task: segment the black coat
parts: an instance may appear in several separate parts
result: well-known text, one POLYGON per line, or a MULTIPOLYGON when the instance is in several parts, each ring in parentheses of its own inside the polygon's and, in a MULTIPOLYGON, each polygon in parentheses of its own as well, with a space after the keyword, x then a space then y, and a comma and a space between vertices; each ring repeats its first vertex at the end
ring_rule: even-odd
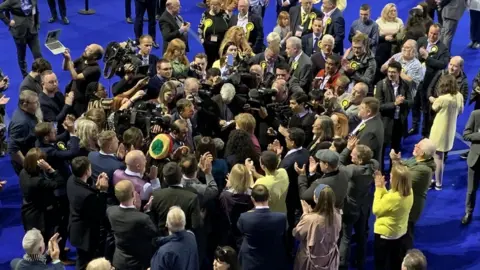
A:
MULTIPOLYGON (((302 25, 301 10, 301 5, 293 7, 289 10, 290 20, 290 28, 292 32, 293 35, 295 35, 299 28, 299 26, 303 26, 303 30, 301 36, 311 33, 312 33, 312 31, 311 27, 309 28, 310 25, 313 24, 313 19, 309 15, 309 18, 305 20, 305 21, 302 25)), ((315 13, 316 17, 323 18, 324 14, 320 11, 313 7, 310 14, 315 13)))
MULTIPOLYGON (((107 193, 100 192, 94 187, 84 182, 73 175, 68 179, 67 186, 67 194, 70 204, 70 221, 69 225, 70 241, 73 246, 84 251, 97 250, 100 240, 100 226, 106 215, 106 205, 107 193)), ((94 182, 90 178, 88 182, 94 182)))
POLYGON ((54 194, 54 190, 64 185, 66 180, 56 171, 52 174, 43 174, 32 176, 23 169, 20 173, 19 178, 19 182, 23 201, 21 209, 22 221, 25 231, 35 228, 44 233, 47 230, 52 229, 48 224, 52 224, 52 219, 56 217, 56 198, 54 194))
MULTIPOLYGON (((180 33, 179 29, 180 29, 179 25, 178 25, 175 17, 171 15, 168 11, 164 11, 162 15, 160 16, 159 21, 159 26, 161 31, 163 42, 163 54, 166 50, 169 42, 177 38, 181 39, 185 43, 186 47, 186 52, 189 52, 188 39, 188 33, 180 33)), ((182 21, 184 19, 179 16, 182 21)))
MULTIPOLYGON (((436 45, 437 51, 431 51, 426 59, 419 57, 420 61, 425 64, 426 68, 424 79, 422 82, 422 88, 417 88, 426 92, 429 85, 433 78, 437 72, 446 68, 449 62, 450 58, 450 53, 448 48, 439 40, 436 45)), ((423 48, 427 49, 428 43, 428 37, 421 37, 417 42, 417 46, 419 49, 423 47, 423 48)))
POLYGON ((344 40, 345 36, 345 20, 341 11, 337 8, 333 12, 330 17, 331 21, 329 24, 325 25, 324 33, 332 35, 335 39, 335 43, 334 45, 333 52, 339 54, 339 55, 343 55, 344 46, 343 45, 344 40))
MULTIPOLYGON (((389 145, 391 141, 394 122, 394 117, 396 109, 395 103, 396 97, 394 94, 394 90, 390 81, 386 78, 377 83, 375 97, 379 100, 380 104, 380 112, 382 119, 385 132, 384 133, 384 144, 389 145)), ((397 95, 401 95, 405 97, 405 101, 400 105, 399 119, 403 128, 404 135, 406 133, 408 125, 407 120, 409 111, 413 104, 412 85, 404 80, 400 79, 400 81, 397 92, 397 95)))

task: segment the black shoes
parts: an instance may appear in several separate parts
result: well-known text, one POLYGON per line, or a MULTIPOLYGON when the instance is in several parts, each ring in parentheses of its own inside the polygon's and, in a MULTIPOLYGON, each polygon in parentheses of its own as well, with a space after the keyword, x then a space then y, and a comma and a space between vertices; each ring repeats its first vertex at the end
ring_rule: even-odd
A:
POLYGON ((478 42, 471 41, 468 45, 469 48, 476 49, 480 49, 480 43, 478 42))
POLYGON ((468 214, 465 214, 461 221, 462 225, 468 225, 470 222, 471 224, 472 216, 473 215, 466 213, 468 214))
MULTIPOLYGON (((70 23, 67 17, 63 17, 62 19, 62 23, 65 25, 68 25, 70 23)), ((51 17, 48 21, 48 23, 53 23, 57 21, 59 19, 56 17, 51 17)))
POLYGON ((133 21, 131 17, 127 17, 126 20, 127 23, 132 24, 133 24, 133 21))
POLYGON ((154 47, 152 48, 159 49, 159 46, 155 41, 152 46, 154 47))
POLYGON ((468 157, 469 151, 466 152, 460 155, 460 158, 466 160, 468 157))

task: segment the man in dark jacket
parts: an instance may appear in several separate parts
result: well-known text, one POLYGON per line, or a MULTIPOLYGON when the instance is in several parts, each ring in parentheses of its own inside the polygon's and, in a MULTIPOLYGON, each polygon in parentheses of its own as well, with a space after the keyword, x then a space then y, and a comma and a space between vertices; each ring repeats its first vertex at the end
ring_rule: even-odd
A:
POLYGON ((371 90, 368 92, 373 92, 373 83, 377 66, 374 55, 368 48, 368 36, 361 33, 359 33, 352 37, 352 45, 351 49, 346 51, 345 58, 342 62, 343 69, 345 73, 349 78, 353 85, 358 82, 363 82, 369 86, 371 90))
POLYGON ((97 256, 96 251, 99 247, 100 237, 100 226, 105 216, 108 184, 108 178, 105 173, 101 173, 93 186, 94 179, 91 179, 92 172, 90 163, 87 157, 76 157, 71 164, 73 174, 67 182, 67 194, 70 204, 70 241, 77 251, 76 269, 84 270, 89 262, 97 256))
POLYGON ((172 206, 168 212, 166 220, 166 225, 170 234, 165 237, 159 238, 156 242, 159 248, 151 261, 151 269, 164 269, 187 270, 199 270, 199 260, 196 240, 193 232, 185 230, 186 222, 186 217, 184 212, 179 206, 172 206))
POLYGON ((397 163, 400 162, 408 168, 409 170, 412 182, 412 188, 414 196, 414 201, 410 213, 408 222, 407 243, 407 248, 409 249, 413 248, 414 240, 414 228, 422 213, 425 205, 428 189, 430 185, 433 174, 435 172, 436 166, 433 158, 435 154, 436 148, 435 144, 429 139, 423 139, 415 145, 412 158, 402 161, 400 153, 390 152, 390 157, 393 163, 397 163))
POLYGON ((255 54, 261 53, 263 49, 264 44, 263 43, 264 38, 263 23, 262 19, 259 15, 249 11, 249 2, 245 0, 238 0, 238 9, 239 13, 232 16, 229 22, 229 27, 239 26, 245 29, 246 34, 246 38, 252 49, 255 54))

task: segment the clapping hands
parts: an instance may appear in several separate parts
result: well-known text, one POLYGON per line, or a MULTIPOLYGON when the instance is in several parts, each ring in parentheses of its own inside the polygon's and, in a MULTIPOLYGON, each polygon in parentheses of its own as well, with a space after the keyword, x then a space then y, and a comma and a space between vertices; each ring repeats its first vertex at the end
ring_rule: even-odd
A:
POLYGON ((106 173, 101 173, 98 177, 96 183, 96 188, 101 191, 104 192, 106 192, 108 189, 108 179, 109 179, 106 173))
POLYGON ((278 140, 274 140, 274 142, 268 145, 267 150, 271 151, 277 154, 277 156, 279 156, 281 155, 283 151, 283 147, 278 140))

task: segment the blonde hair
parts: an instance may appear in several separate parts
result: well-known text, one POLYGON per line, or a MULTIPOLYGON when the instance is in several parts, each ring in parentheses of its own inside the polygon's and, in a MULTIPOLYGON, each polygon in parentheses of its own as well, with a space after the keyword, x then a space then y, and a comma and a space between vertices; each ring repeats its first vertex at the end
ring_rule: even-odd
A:
POLYGON ((109 261, 104 258, 98 258, 89 262, 87 266, 86 270, 111 270, 112 268, 112 267, 109 261))
POLYGON ((391 191, 394 192, 399 192, 402 197, 406 197, 410 195, 412 187, 411 176, 408 168, 404 165, 399 164, 395 164, 392 168, 391 173, 391 191))
POLYGON ((164 55, 164 59, 169 61, 173 61, 176 60, 174 56, 174 52, 177 50, 178 51, 183 51, 183 55, 178 58, 178 61, 183 64, 188 66, 189 62, 187 57, 185 53, 186 47, 185 43, 181 40, 181 39, 177 38, 169 42, 166 50, 164 55))
MULTIPOLYGON (((388 16, 388 14, 392 8, 397 8, 397 6, 393 3, 389 3, 385 5, 381 12, 381 14, 380 19, 384 22, 391 22, 391 21, 388 16)), ((394 22, 398 22, 398 15, 397 18, 395 18, 394 22)), ((398 8, 397 11, 398 13, 398 8)))
POLYGON ((249 171, 245 165, 241 164, 237 164, 232 167, 228 179, 229 180, 228 187, 237 193, 242 194, 246 193, 253 184, 253 179, 249 171))
POLYGON ((186 219, 184 211, 178 206, 172 206, 167 214, 166 223, 168 230, 173 233, 181 231, 185 229, 186 221, 186 219))
POLYGON ((243 130, 251 134, 253 134, 256 126, 256 121, 254 117, 249 113, 240 113, 242 114, 238 114, 235 118, 235 122, 238 127, 243 130))
POLYGON ((104 128, 106 124, 106 115, 105 111, 101 108, 92 108, 85 113, 85 117, 90 120, 91 120, 96 123, 97 123, 98 129, 100 131, 102 131, 104 128))
POLYGON ((244 33, 244 31, 243 27, 238 26, 234 26, 230 28, 229 28, 225 34, 225 36, 221 44, 219 51, 219 55, 223 55, 222 54, 227 44, 232 43, 236 45, 238 49, 239 53, 240 56, 247 55, 251 55, 253 51, 246 38, 246 35, 244 39, 238 43, 236 41, 236 37, 240 31, 244 33))
POLYGON ((79 118, 76 123, 76 134, 80 140, 80 147, 86 148, 88 150, 95 150, 92 146, 92 142, 96 143, 98 136, 99 133, 97 124, 91 120, 90 120, 86 118, 79 118))

